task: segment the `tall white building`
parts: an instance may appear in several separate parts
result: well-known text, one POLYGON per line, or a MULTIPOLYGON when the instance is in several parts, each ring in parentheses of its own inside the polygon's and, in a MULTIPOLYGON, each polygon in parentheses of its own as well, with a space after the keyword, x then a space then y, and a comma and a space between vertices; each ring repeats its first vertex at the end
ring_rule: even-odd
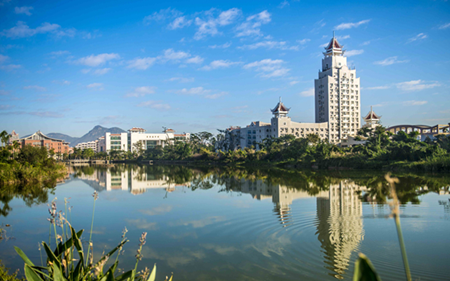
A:
POLYGON ((325 49, 324 56, 322 60, 322 68, 319 72, 319 78, 315 80, 315 123, 328 122, 329 131, 328 132, 330 142, 338 142, 342 139, 346 139, 350 136, 356 134, 360 127, 360 79, 356 77, 356 69, 352 69, 347 66, 347 59, 344 55, 343 45, 340 45, 334 35, 329 44, 325 49))

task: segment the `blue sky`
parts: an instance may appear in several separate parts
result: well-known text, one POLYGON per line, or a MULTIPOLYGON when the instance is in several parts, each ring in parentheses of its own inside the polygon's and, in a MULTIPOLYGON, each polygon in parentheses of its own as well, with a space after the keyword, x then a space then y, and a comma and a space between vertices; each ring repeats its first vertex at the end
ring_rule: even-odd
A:
POLYGON ((145 128, 148 132, 160 132, 164 126, 183 132, 212 131, 232 125, 246 126, 252 121, 269 121, 271 117, 269 109, 277 103, 279 95, 291 110, 290 117, 296 122, 314 122, 313 84, 321 64, 323 45, 331 39, 333 30, 349 56, 349 64, 355 66, 361 81, 361 113, 365 116, 372 104, 386 126, 398 124, 433 124, 450 122, 450 50, 450 3, 442 1, 281 1, 34 1, 0 0, 0 110, 1 130, 16 130, 21 136, 40 130, 45 133, 58 132, 79 137, 98 124, 108 127, 117 126, 126 130, 134 126, 145 128))

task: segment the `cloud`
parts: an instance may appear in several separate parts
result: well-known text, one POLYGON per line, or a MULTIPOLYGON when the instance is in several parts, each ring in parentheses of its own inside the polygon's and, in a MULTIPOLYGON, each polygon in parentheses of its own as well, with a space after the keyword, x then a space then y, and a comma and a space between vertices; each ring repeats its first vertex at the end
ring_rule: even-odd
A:
POLYGON ((410 61, 408 60, 399 61, 397 56, 393 56, 381 61, 378 61, 374 62, 374 64, 379 65, 386 66, 398 63, 406 63, 410 61))
POLYGON ((156 222, 149 222, 145 219, 125 219, 125 221, 129 224, 133 225, 135 228, 149 231, 151 230, 155 230, 159 229, 156 222))
POLYGON ((35 85, 30 85, 32 86, 24 86, 23 89, 33 89, 37 91, 46 91, 46 88, 44 87, 39 86, 35 85))
POLYGON ((207 46, 212 49, 216 49, 217 47, 217 49, 222 48, 224 49, 230 47, 232 43, 230 42, 226 42, 228 43, 225 43, 221 45, 215 45, 207 46))
POLYGON ((315 92, 314 88, 310 88, 304 91, 299 94, 300 96, 305 97, 314 96, 315 92))
POLYGON ((439 29, 446 29, 450 27, 450 23, 445 23, 447 24, 444 24, 440 26, 439 25, 439 29))
POLYGON ((195 56, 195 57, 190 58, 185 61, 187 63, 200 64, 205 60, 199 56, 195 56))
POLYGON ((53 80, 52 83, 63 85, 70 85, 71 83, 70 81, 64 80, 59 81, 57 80, 53 80))
POLYGON ((6 56, 0 54, 0 64, 1 64, 8 60, 9 58, 10 57, 6 56))
POLYGON ((85 65, 87 66, 94 67, 105 64, 107 62, 114 59, 119 59, 120 57, 118 54, 114 53, 105 53, 97 55, 92 55, 78 59, 75 63, 85 65))
POLYGON ((281 42, 275 41, 262 41, 264 42, 260 42, 248 45, 244 45, 237 48, 240 49, 246 49, 253 50, 261 47, 269 49, 273 49, 290 50, 299 50, 299 46, 288 46, 285 41, 279 41, 281 42))
POLYGON ((414 106, 427 104, 427 101, 422 101, 410 100, 412 101, 407 101, 403 102, 403 105, 408 106, 414 106))
POLYGON ((371 21, 369 18, 368 20, 364 20, 354 23, 342 23, 334 27, 335 30, 343 30, 353 28, 359 27, 359 26, 370 22, 371 21))
POLYGON ((132 68, 140 70, 145 70, 151 66, 156 62, 157 58, 151 57, 148 57, 144 58, 138 58, 128 61, 128 65, 127 68, 132 68))
POLYGON ((190 221, 186 221, 180 220, 176 222, 170 222, 169 225, 174 226, 190 226, 194 228, 202 228, 209 225, 220 222, 224 221, 227 219, 223 216, 213 216, 202 219, 190 221))
POLYGON ((169 24, 168 28, 172 30, 178 29, 181 28, 188 26, 190 26, 192 22, 192 20, 186 20, 186 18, 185 16, 181 16, 181 17, 176 18, 173 22, 169 24))
POLYGON ((351 51, 346 51, 345 54, 348 58, 349 57, 362 54, 363 52, 364 54, 364 50, 349 50, 351 51))
POLYGON ((90 69, 83 69, 80 71, 84 74, 86 74, 90 72, 92 70, 90 69))
POLYGON ((217 60, 213 61, 208 65, 201 68, 203 70, 211 70, 221 68, 227 68, 233 65, 236 65, 242 63, 240 62, 234 62, 226 60, 217 60))
POLYGON ((2 65, 1 64, 0 69, 7 71, 12 71, 16 69, 18 69, 22 67, 21 65, 10 64, 8 65, 2 65))
POLYGON ((0 105, 0 110, 7 110, 13 107, 14 106, 8 105, 0 105))
POLYGON ((100 90, 104 90, 103 85, 102 83, 90 83, 92 84, 88 84, 86 87, 91 89, 100 90))
POLYGON ((300 82, 301 81, 292 81, 288 84, 293 85, 294 85, 300 82))
POLYGON ((154 12, 154 13, 148 16, 144 17, 144 21, 143 19, 144 24, 149 24, 153 21, 161 22, 167 19, 174 18, 180 16, 182 13, 178 11, 175 9, 168 8, 166 9, 162 9, 158 12, 154 12))
POLYGON ((426 89, 429 89, 440 86, 441 85, 437 82, 436 81, 432 82, 426 82, 419 79, 420 80, 415 80, 404 82, 398 83, 396 84, 397 88, 403 91, 418 91, 426 89))
POLYGON ((290 6, 290 3, 286 0, 285 0, 279 4, 278 7, 279 8, 281 9, 287 6, 290 6))
POLYGON ((158 101, 149 100, 149 101, 142 102, 136 106, 141 107, 148 107, 159 110, 163 111, 164 110, 170 110, 171 108, 169 104, 165 104, 161 103, 158 101))
POLYGON ((142 86, 144 87, 138 87, 133 90, 135 91, 126 94, 125 97, 141 97, 150 94, 154 94, 156 89, 156 87, 142 86))
POLYGON ((5 90, 0 90, 0 96, 5 96, 10 94, 10 92, 5 90))
POLYGON ((66 55, 70 54, 70 52, 66 50, 62 50, 60 51, 55 51, 50 53, 50 55, 54 56, 55 57, 59 56, 66 55))
POLYGON ((265 60, 257 61, 244 65, 243 68, 246 69, 254 69, 258 72, 259 72, 261 76, 267 78, 284 76, 286 74, 291 70, 283 67, 284 61, 282 60, 263 59, 265 60))
POLYGON ((144 214, 152 216, 157 215, 158 215, 170 212, 173 208, 173 206, 169 205, 160 205, 162 206, 155 207, 149 210, 140 210, 138 211, 144 214))
POLYGON ((50 118, 60 118, 64 117, 64 115, 60 113, 51 111, 36 111, 32 112, 20 111, 14 111, 12 112, 8 112, 0 113, 0 115, 30 115, 39 117, 50 118))
POLYGON ((228 92, 221 92, 219 93, 207 95, 205 95, 205 98, 210 99, 216 99, 223 96, 228 95, 228 92))
POLYGON ((259 13, 255 15, 249 16, 244 23, 243 23, 236 28, 237 33, 236 35, 237 37, 252 36, 262 36, 262 34, 260 30, 261 25, 269 23, 271 20, 271 15, 266 10, 264 11, 259 13))
POLYGON ((112 69, 110 68, 101 68, 103 69, 98 69, 94 71, 94 74, 99 75, 103 75, 107 73, 112 69))
POLYGON ((361 46, 365 46, 370 44, 372 42, 370 41, 366 41, 362 43, 361 46))
POLYGON ((46 22, 42 24, 34 29, 30 28, 26 23, 22 21, 18 21, 16 26, 2 32, 1 35, 14 39, 19 38, 31 37, 37 34, 51 33, 59 37, 66 36, 73 37, 75 34, 75 29, 70 29, 62 30, 60 25, 56 24, 51 24, 46 22))
POLYGON ((381 86, 367 87, 362 88, 365 90, 382 90, 390 88, 390 86, 386 86, 388 85, 384 86, 381 86))
POLYGON ((56 94, 42 94, 36 99, 32 101, 42 102, 49 103, 47 102, 52 102, 56 100, 56 98, 60 97, 62 95, 56 94))
POLYGON ((225 26, 231 24, 241 13, 241 9, 233 8, 226 11, 221 12, 217 18, 211 17, 211 13, 207 13, 209 16, 209 18, 205 20, 198 17, 195 18, 195 24, 198 28, 194 36, 194 39, 199 40, 209 35, 214 36, 219 33, 218 26, 225 26))
POLYGON ((428 37, 427 35, 423 33, 419 33, 419 34, 409 39, 408 39, 407 43, 410 43, 418 40, 422 40, 427 38, 428 37))
POLYGON ((24 6, 22 7, 15 7, 15 13, 18 14, 24 14, 30 16, 32 15, 30 11, 34 9, 33 7, 29 6, 24 6))
POLYGON ((188 88, 184 88, 181 90, 175 92, 179 94, 192 95, 205 95, 210 93, 212 91, 210 90, 205 89, 202 87, 193 87, 195 88, 186 89, 188 88))
POLYGON ((193 81, 196 79, 192 78, 177 77, 173 77, 164 81, 167 81, 165 82, 171 81, 169 82, 174 81, 179 81, 181 83, 195 82, 193 81))
POLYGON ((179 51, 178 52, 173 50, 174 49, 168 49, 164 51, 164 54, 162 59, 169 60, 178 60, 187 58, 191 55, 190 54, 185 52, 179 51))
POLYGON ((306 39, 297 40, 298 43, 302 45, 303 45, 311 41, 311 40, 306 38, 306 39))

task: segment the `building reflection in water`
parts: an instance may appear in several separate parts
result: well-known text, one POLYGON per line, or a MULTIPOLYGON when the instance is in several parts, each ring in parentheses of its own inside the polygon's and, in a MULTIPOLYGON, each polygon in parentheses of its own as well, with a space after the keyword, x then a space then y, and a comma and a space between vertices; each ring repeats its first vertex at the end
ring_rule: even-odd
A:
POLYGON ((80 173, 77 177, 85 182, 97 191, 127 190, 134 195, 138 195, 146 192, 146 190, 155 188, 163 188, 168 192, 174 192, 176 187, 189 186, 191 183, 177 184, 173 183, 164 175, 156 177, 152 174, 143 173, 139 168, 121 171, 109 170, 96 170, 91 174, 80 173))
POLYGON ((343 180, 336 184, 331 184, 328 191, 321 191, 317 194, 311 195, 306 191, 292 188, 282 185, 270 185, 261 180, 252 181, 242 180, 241 185, 241 192, 249 194, 255 199, 260 200, 272 198, 274 205, 274 211, 280 223, 284 227, 288 227, 296 222, 292 220, 291 211, 291 207, 293 200, 303 198, 316 197, 317 205, 317 222, 316 224, 318 237, 324 254, 324 262, 329 270, 334 273, 335 278, 342 279, 344 274, 350 263, 351 254, 358 249, 360 243, 364 238, 364 233, 362 217, 362 203, 358 192, 367 188, 355 184, 354 182, 347 180, 343 180))

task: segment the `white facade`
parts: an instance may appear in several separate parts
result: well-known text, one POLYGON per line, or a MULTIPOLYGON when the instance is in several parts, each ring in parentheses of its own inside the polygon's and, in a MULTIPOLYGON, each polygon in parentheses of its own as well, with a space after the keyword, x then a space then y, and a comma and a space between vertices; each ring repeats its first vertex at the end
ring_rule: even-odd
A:
POLYGON ((74 147, 82 150, 91 148, 94 152, 99 152, 99 142, 98 140, 94 140, 96 141, 85 142, 79 143, 74 147))
POLYGON ((127 133, 111 134, 113 133, 106 133, 105 136, 105 142, 106 152, 108 152, 112 150, 119 150, 128 151, 128 148, 127 133))
POLYGON ((322 69, 319 73, 319 78, 315 80, 315 119, 317 123, 322 122, 328 122, 329 126, 329 141, 336 143, 340 140, 356 134, 360 127, 360 79, 356 77, 356 70, 352 69, 347 66, 347 59, 344 55, 344 51, 334 36, 326 48, 325 56, 322 60, 322 69))

